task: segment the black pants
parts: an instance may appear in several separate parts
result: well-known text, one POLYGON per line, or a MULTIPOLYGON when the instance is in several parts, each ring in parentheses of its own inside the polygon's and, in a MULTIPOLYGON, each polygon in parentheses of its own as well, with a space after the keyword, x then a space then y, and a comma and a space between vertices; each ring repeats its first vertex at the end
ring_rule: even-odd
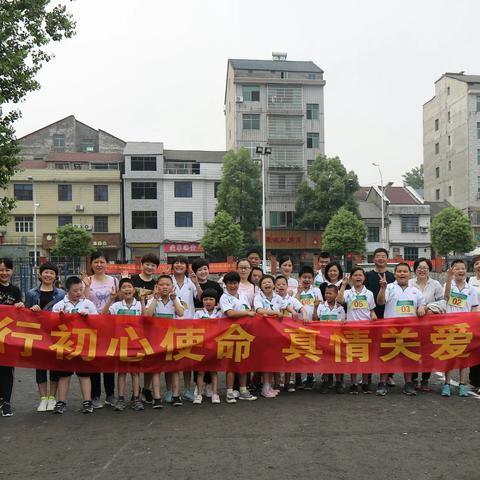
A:
MULTIPOLYGON (((103 380, 105 392, 107 397, 114 395, 115 387, 115 373, 103 373, 103 380)), ((101 397, 101 373, 94 373, 90 375, 92 386, 92 390, 91 394, 92 398, 97 398, 101 397)))
POLYGON ((480 388, 480 365, 477 365, 470 367, 469 378, 470 382, 474 387, 479 388, 480 388))
POLYGON ((38 384, 47 383, 48 378, 47 377, 47 373, 49 373, 49 378, 51 382, 58 382, 59 378, 58 372, 54 371, 41 370, 37 369, 36 372, 36 383, 38 384))
MULTIPOLYGON (((429 378, 430 380, 431 372, 423 372, 421 375, 421 381, 424 382, 428 382, 429 378)), ((412 382, 417 382, 418 378, 418 373, 413 373, 412 378, 412 382)))
POLYGON ((14 376, 14 368, 6 366, 0 366, 0 395, 6 403, 10 403, 13 388, 14 376))

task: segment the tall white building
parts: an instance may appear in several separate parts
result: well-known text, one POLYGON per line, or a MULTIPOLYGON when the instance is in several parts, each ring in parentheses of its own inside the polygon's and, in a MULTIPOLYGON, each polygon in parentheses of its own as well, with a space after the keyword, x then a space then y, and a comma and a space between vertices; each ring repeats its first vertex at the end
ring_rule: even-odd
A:
POLYGON ((476 232, 477 240, 480 240, 480 75, 467 75, 461 73, 445 73, 435 83, 435 96, 423 106, 423 133, 425 185, 424 196, 426 201, 433 202, 446 201, 456 207, 465 211, 469 216, 476 232))
POLYGON ((308 167, 319 154, 324 154, 324 87, 323 70, 310 61, 286 61, 287 53, 272 53, 272 60, 228 59, 225 95, 226 139, 227 150, 245 147, 250 151, 252 158, 260 160, 259 156, 255 151, 256 146, 269 146, 273 149, 271 155, 267 157, 266 170, 266 203, 268 228, 292 228, 294 221, 295 201, 299 184, 305 178, 308 167))
POLYGON ((125 172, 123 176, 124 226, 124 235, 127 259, 134 260, 148 252, 157 253, 163 262, 180 253, 189 257, 201 255, 200 241, 205 232, 205 223, 213 220, 215 212, 217 189, 221 179, 224 151, 204 151, 164 150, 162 142, 128 142, 124 150, 125 164, 125 172))

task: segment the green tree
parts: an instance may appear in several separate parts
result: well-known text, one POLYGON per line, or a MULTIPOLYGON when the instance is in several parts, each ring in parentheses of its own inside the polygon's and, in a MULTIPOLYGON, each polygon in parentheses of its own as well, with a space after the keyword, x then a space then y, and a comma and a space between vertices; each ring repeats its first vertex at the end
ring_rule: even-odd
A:
POLYGON ((57 228, 57 237, 56 244, 52 252, 54 256, 79 257, 84 257, 89 255, 95 250, 91 245, 92 237, 90 233, 82 228, 71 224, 70 224, 57 228))
POLYGON ((424 189, 424 171, 423 164, 418 167, 415 167, 411 170, 403 175, 402 176, 404 185, 409 186, 415 189, 424 189))
POLYGON ((435 251, 442 255, 447 255, 451 252, 463 253, 471 251, 475 246, 473 230, 467 215, 460 210, 453 207, 449 207, 444 209, 434 217, 431 226, 431 235, 432 245, 435 251))
POLYGON ((217 211, 225 211, 240 225, 247 243, 253 231, 257 229, 261 220, 262 196, 262 188, 260 170, 259 166, 251 159, 247 149, 242 148, 237 152, 229 151, 225 156, 224 160, 222 180, 218 190, 217 207, 217 211))
MULTIPOLYGON (((74 34, 75 24, 70 14, 66 12, 65 6, 59 5, 49 8, 50 0, 5 0, 0 2, 0 189, 4 189, 8 186, 10 179, 18 169, 18 157, 19 149, 15 135, 14 123, 20 116, 19 109, 6 110, 6 104, 15 105, 22 101, 28 93, 40 89, 40 84, 36 79, 36 75, 45 62, 49 61, 53 55, 45 51, 45 47, 51 42, 57 42, 74 34)), ((4 195, 0 200, 0 225, 5 225, 9 220, 9 214, 15 204, 14 199, 4 195)))
POLYGON ((354 194, 359 188, 357 175, 352 171, 347 171, 338 157, 330 158, 320 155, 315 160, 309 171, 309 181, 304 181, 300 184, 296 206, 296 223, 298 227, 303 228, 320 229, 325 228, 332 217, 339 208, 344 207, 354 213, 358 213, 358 205, 354 194))
POLYGON ((202 248, 209 257, 226 257, 230 255, 237 256, 244 250, 243 232, 240 226, 234 222, 233 218, 227 212, 219 210, 211 223, 206 223, 206 233, 201 242, 202 248))
POLYGON ((343 255, 349 253, 354 253, 358 254, 366 252, 366 244, 367 228, 363 221, 345 207, 341 207, 333 216, 325 229, 322 241, 322 249, 330 252, 336 255, 343 255))

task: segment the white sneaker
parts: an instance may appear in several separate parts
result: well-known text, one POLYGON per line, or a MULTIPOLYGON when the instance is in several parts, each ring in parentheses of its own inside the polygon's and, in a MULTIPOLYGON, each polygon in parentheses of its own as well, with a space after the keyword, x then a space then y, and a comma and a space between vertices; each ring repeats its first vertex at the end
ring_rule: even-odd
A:
POLYGON ((203 399, 202 395, 197 395, 199 394, 195 395, 193 402, 193 404, 197 404, 195 405, 201 404, 203 399))
POLYGON ((219 404, 221 403, 220 396, 217 394, 212 394, 211 399, 211 403, 214 404, 219 404))
POLYGON ((206 395, 209 399, 210 398, 213 396, 212 385, 213 384, 210 383, 206 384, 206 395))
POLYGON ((47 405, 47 411, 53 411, 56 404, 56 400, 55 397, 52 396, 48 398, 47 405))
POLYGON ((236 399, 240 397, 240 392, 236 390, 233 390, 233 395, 235 399, 236 397, 236 399))
POLYGON ((37 408, 37 412, 47 412, 48 400, 46 397, 42 397, 40 403, 37 408))
POLYGON ((227 392, 226 397, 226 402, 232 404, 236 403, 237 401, 236 396, 235 398, 234 392, 230 393, 227 392))

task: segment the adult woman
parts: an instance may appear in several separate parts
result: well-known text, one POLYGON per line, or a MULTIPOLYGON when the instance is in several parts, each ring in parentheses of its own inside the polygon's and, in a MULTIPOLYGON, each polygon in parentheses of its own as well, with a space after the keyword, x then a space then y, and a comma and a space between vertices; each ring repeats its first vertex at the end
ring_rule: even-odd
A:
POLYGON ((294 278, 291 275, 293 271, 293 267, 294 267, 292 258, 289 256, 282 256, 279 261, 279 266, 281 271, 281 275, 282 275, 287 279, 288 283, 288 294, 292 296, 296 295, 298 288, 298 281, 294 278))
MULTIPOLYGON (((444 293, 441 284, 436 280, 430 278, 430 273, 432 269, 432 262, 427 258, 423 257, 416 260, 413 268, 415 273, 415 277, 409 281, 409 285, 415 287, 421 291, 425 299, 427 305, 444 300, 444 293)), ((417 383, 418 378, 417 373, 413 375, 412 381, 417 384, 416 389, 425 392, 430 392, 429 381, 431 373, 429 372, 423 372, 420 384, 417 383)))
MULTIPOLYGON (((343 270, 341 266, 338 262, 333 261, 326 265, 324 274, 325 280, 320 286, 320 288, 323 298, 325 298, 325 290, 328 285, 334 285, 340 288, 342 283, 343 275, 343 270)), ((351 288, 348 284, 347 289, 351 288)))

